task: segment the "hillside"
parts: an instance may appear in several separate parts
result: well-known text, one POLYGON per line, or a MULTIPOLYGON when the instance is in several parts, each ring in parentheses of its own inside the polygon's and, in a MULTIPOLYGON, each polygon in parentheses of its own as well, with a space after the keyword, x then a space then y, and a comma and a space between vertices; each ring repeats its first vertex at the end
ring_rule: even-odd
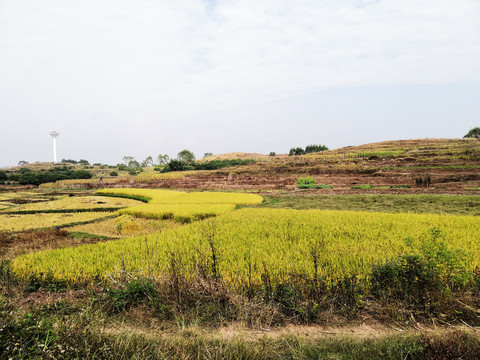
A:
POLYGON ((151 169, 136 176, 130 176, 124 172, 117 177, 109 177, 110 168, 92 168, 95 178, 86 180, 69 180, 49 185, 49 187, 88 188, 115 187, 150 187, 200 189, 263 190, 295 190, 297 179, 301 177, 310 176, 314 178, 317 184, 333 185, 331 189, 308 190, 314 192, 339 194, 352 193, 453 193, 462 194, 477 193, 480 186, 480 141, 473 139, 418 139, 410 140, 387 141, 357 146, 351 146, 317 153, 298 156, 277 155, 272 156, 244 153, 233 153, 213 156, 200 161, 235 159, 252 159, 256 161, 248 165, 212 170, 160 173, 151 169))
MULTIPOLYGON (((317 184, 331 184, 335 188, 318 190, 317 191, 329 193, 359 192, 351 187, 371 184, 377 188, 367 190, 371 192, 444 192, 467 193, 476 191, 468 188, 480 188, 480 141, 472 139, 420 139, 412 140, 388 141, 358 146, 351 146, 309 155, 267 157, 249 165, 212 171, 192 172, 178 174, 176 178, 163 178, 160 174, 156 177, 151 177, 147 182, 137 179, 138 185, 146 186, 217 189, 280 189, 295 190, 298 177, 311 176, 315 178, 317 184), (380 189, 390 186, 409 186, 412 188, 380 189)), ((360 189, 363 194, 366 189, 360 189)))

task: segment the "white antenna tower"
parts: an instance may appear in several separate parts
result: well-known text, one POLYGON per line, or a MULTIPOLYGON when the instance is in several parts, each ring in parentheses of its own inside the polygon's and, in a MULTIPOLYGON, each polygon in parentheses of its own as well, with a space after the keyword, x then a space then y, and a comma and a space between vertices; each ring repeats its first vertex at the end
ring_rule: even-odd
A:
POLYGON ((57 162, 56 143, 56 138, 59 134, 58 132, 54 131, 53 131, 49 134, 52 136, 53 140, 53 146, 54 164, 58 163, 57 162))

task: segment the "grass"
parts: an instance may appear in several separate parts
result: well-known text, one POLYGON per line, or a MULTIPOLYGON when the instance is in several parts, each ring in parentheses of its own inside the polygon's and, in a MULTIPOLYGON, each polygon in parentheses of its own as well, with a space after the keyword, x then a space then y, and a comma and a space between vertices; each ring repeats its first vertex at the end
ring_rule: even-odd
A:
POLYGON ((257 207, 295 209, 349 210, 358 211, 369 211, 395 213, 422 213, 443 214, 466 215, 480 215, 480 196, 466 195, 309 195, 287 194, 275 194, 267 197, 265 202, 257 207))
POLYGON ((199 326, 193 321, 180 317, 168 322, 162 320, 164 313, 144 312, 148 306, 143 296, 128 312, 111 314, 105 311, 105 295, 95 294, 89 299, 68 300, 68 292, 63 299, 55 302, 45 301, 30 308, 19 305, 22 295, 7 295, 7 289, 0 280, 0 358, 5 359, 212 359, 220 360, 225 359, 281 360, 286 359, 353 359, 357 360, 394 359, 460 359, 471 360, 480 358, 480 336, 475 332, 456 329, 431 331, 423 334, 410 330, 398 333, 384 329, 369 335, 365 333, 361 336, 348 335, 348 329, 337 328, 329 331, 316 327, 305 328, 288 332, 278 332, 275 328, 231 331, 213 327, 199 326), (300 335, 305 330, 309 336, 300 335))

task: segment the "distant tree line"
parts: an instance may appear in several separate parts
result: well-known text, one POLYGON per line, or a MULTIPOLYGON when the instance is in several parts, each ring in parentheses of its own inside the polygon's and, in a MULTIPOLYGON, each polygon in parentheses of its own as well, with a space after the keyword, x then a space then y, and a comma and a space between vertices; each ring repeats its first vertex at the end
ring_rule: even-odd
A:
POLYGON ((185 161, 174 159, 162 168, 157 168, 155 169, 163 173, 168 172, 177 171, 200 170, 214 170, 222 168, 239 166, 248 164, 254 162, 254 160, 248 159, 234 159, 216 160, 208 161, 200 163, 185 161))
POLYGON ((302 155, 311 153, 315 153, 324 151, 329 149, 324 145, 309 145, 304 149, 300 147, 292 148, 291 148, 289 152, 289 156, 298 155, 302 155))
MULTIPOLYGON (((133 156, 127 156, 123 157, 123 164, 116 164, 119 171, 127 171, 133 175, 142 171, 144 167, 149 167, 154 166, 154 170, 165 173, 165 172, 195 170, 213 170, 228 167, 232 167, 241 165, 245 165, 255 161, 251 160, 232 159, 207 161, 200 163, 196 162, 195 154, 189 150, 185 149, 178 153, 176 159, 170 159, 169 155, 163 154, 158 155, 155 163, 151 156, 149 156, 142 162, 137 161, 133 156)), ((212 152, 206 152, 203 157, 213 156, 212 152)))
POLYGON ((57 167, 47 170, 33 171, 27 168, 21 168, 19 172, 8 175, 3 171, 0 171, 0 183, 11 182, 17 182, 21 185, 38 185, 49 182, 54 182, 59 180, 76 179, 87 179, 92 177, 91 171, 83 170, 73 170, 71 167, 63 166, 61 167, 57 167))

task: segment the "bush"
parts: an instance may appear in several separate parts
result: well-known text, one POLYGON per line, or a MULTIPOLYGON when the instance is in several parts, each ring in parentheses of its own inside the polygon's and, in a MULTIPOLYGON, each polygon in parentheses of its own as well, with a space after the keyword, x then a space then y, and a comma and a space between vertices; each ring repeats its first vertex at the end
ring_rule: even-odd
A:
POLYGON ((115 171, 112 171, 112 173, 111 171, 109 175, 113 177, 119 176, 117 175, 119 174, 115 171))
POLYGON ((71 167, 63 166, 59 167, 55 167, 47 170, 42 170, 35 172, 25 168, 22 168, 18 174, 13 174, 17 177, 10 177, 10 181, 15 181, 15 179, 22 185, 39 185, 43 183, 54 182, 59 180, 74 179, 88 179, 92 177, 92 175, 89 171, 85 170, 77 170, 73 171, 71 167))
POLYGON ((223 160, 214 160, 207 162, 200 163, 196 163, 192 166, 194 166, 194 170, 213 170, 222 168, 239 166, 246 165, 252 163, 254 163, 254 160, 248 159, 243 160, 241 159, 227 159, 223 160))
MULTIPOLYGON (((433 302, 441 293, 446 294, 450 293, 453 289, 465 286, 472 277, 472 273, 468 270, 466 254, 461 249, 449 249, 443 238, 441 230, 437 228, 432 228, 428 237, 421 239, 420 252, 415 254, 402 254, 392 260, 388 260, 383 264, 373 266, 371 275, 372 292, 376 297, 394 300, 401 300, 408 303, 425 305, 433 302)), ((407 246, 412 247, 413 240, 407 238, 407 246)))
POLYGON ((88 179, 92 178, 92 173, 86 170, 75 170, 70 177, 72 179, 88 179))
POLYGON ((110 301, 110 307, 112 312, 117 313, 127 310, 134 305, 144 301, 148 301, 149 305, 153 304, 156 293, 154 285, 152 281, 148 279, 140 279, 131 280, 126 286, 119 289, 109 289, 107 293, 107 297, 110 301))
POLYGON ((248 159, 243 160, 241 159, 235 159, 215 160, 199 163, 190 163, 183 161, 173 159, 159 171, 164 172, 178 171, 199 170, 214 170, 222 168, 239 166, 246 165, 250 163, 254 163, 254 160, 248 159))
POLYGON ((313 177, 312 177, 306 176, 308 177, 300 177, 297 181, 297 187, 300 189, 313 189, 315 186, 315 181, 313 177))

